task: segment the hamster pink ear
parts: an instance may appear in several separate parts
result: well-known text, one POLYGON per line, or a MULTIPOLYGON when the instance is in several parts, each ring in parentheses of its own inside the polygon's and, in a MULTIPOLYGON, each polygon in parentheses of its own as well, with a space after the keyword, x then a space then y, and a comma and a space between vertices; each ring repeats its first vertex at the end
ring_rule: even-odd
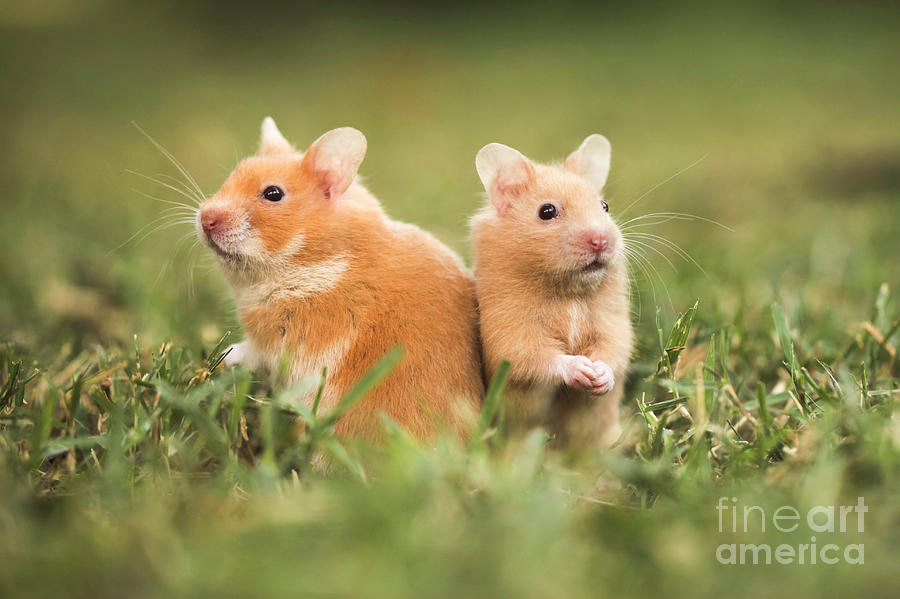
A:
POLYGON ((483 147, 476 156, 476 169, 487 193, 500 216, 505 214, 511 202, 522 193, 535 176, 535 169, 530 160, 513 148, 497 143, 492 143, 483 147))
POLYGON ((269 156, 294 152, 293 148, 280 132, 272 118, 267 116, 263 120, 261 128, 261 139, 258 152, 259 156, 269 156))
POLYGON ((359 131, 350 127, 343 127, 327 132, 312 143, 303 158, 301 168, 316 178, 326 198, 337 200, 342 196, 356 177, 358 169, 366 154, 367 142, 365 136, 359 131))
POLYGON ((565 163, 565 168, 571 172, 578 174, 588 179, 599 193, 606 183, 610 168, 611 156, 611 144, 603 135, 593 134, 586 138, 579 148, 568 157, 565 163))

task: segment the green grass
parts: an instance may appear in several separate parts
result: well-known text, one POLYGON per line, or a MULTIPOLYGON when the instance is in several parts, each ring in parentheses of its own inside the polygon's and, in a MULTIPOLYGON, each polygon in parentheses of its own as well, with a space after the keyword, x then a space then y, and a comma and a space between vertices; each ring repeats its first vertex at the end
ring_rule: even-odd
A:
MULTIPOLYGON (((896 74, 898 10, 885 4, 692 5, 589 9, 576 3, 551 10, 528 4, 516 14, 484 8, 432 14, 414 6, 339 14, 305 5, 288 12, 207 4, 148 7, 58 2, 53 9, 10 9, 0 13, 0 66, 16 91, 1 97, 0 211, 0 596, 122 597, 285 596, 392 597, 798 596, 892 595, 899 549, 900 431, 897 424, 900 264, 895 259, 900 228, 900 81, 896 74), (614 145, 609 201, 614 216, 661 181, 698 162, 636 203, 627 216, 676 210, 719 221, 734 232, 700 221, 672 221, 647 229, 681 245, 707 274, 660 245, 676 267, 651 250, 647 255, 660 275, 637 276, 635 302, 638 348, 626 389, 627 434, 617 451, 561 454, 549 450, 541 433, 519 441, 505 437, 499 394, 489 393, 475 439, 418 447, 386 420, 390 442, 375 448, 333 438, 334 416, 296 404, 289 389, 270 389, 258 373, 223 368, 221 350, 240 336, 226 287, 203 249, 177 243, 191 228, 177 225, 121 245, 165 207, 136 191, 172 200, 179 196, 125 171, 177 174, 131 124, 133 120, 182 160, 207 193, 214 192, 239 157, 253 151, 260 119, 269 113, 300 147, 335 125, 354 125, 366 133, 370 149, 361 171, 393 217, 423 225, 468 258, 466 219, 481 202, 473 155, 485 142, 502 141, 541 161, 562 157, 591 132, 605 133, 614 145), (863 533, 817 533, 817 543, 865 543, 865 564, 723 566, 714 557, 720 543, 810 543, 811 531, 717 532, 720 496, 767 509, 855 503, 861 495, 869 507, 863 533), (319 451, 343 466, 327 478, 309 467, 319 451)), ((391 354, 338 409, 346 409, 400 354, 391 354)))

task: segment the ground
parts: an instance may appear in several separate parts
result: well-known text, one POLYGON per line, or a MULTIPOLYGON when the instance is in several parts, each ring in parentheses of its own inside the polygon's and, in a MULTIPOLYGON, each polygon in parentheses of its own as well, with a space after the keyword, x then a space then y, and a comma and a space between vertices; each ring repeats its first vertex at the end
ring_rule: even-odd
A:
POLYGON ((897 422, 900 263, 895 260, 900 223, 899 11, 889 4, 652 5, 592 8, 574 2, 552 10, 527 3, 514 12, 466 5, 436 13, 414 5, 388 9, 355 4, 350 15, 304 3, 288 11, 266 2, 254 8, 216 4, 134 6, 62 1, 0 13, 0 61, 10 92, 0 98, 3 188, 0 251, 0 593, 6 596, 177 596, 499 597, 892 595, 900 524, 900 426, 897 422), (645 236, 647 266, 635 268, 634 308, 638 345, 623 404, 629 431, 616 451, 564 455, 548 449, 541 434, 517 442, 506 438, 496 395, 489 396, 476 439, 421 448, 396 431, 385 448, 338 442, 328 428, 335 414, 314 414, 292 402, 290 391, 269 389, 260 373, 222 367, 221 352, 241 335, 224 282, 180 213, 155 221, 179 194, 146 178, 184 177, 131 123, 135 122, 181 161, 206 194, 213 193, 239 158, 254 151, 259 124, 266 114, 301 148, 330 128, 350 124, 366 133, 370 150, 360 172, 391 215, 432 231, 469 260, 466 219, 482 202, 473 156, 484 143, 500 141, 539 161, 563 158, 593 131, 612 140, 613 162, 607 199, 619 222, 651 213, 683 213, 702 218, 636 220, 682 249, 645 236), (817 545, 816 554, 831 541, 841 550, 839 564, 720 564, 730 544, 817 545), (821 532, 804 520, 815 506, 857 506, 861 496, 868 512, 848 512, 845 531, 821 532), (308 467, 320 450, 344 465, 342 471, 324 478, 308 467), (771 518, 782 506, 802 514, 797 531, 780 532, 771 518), (864 544, 864 564, 853 564, 844 549, 864 544))

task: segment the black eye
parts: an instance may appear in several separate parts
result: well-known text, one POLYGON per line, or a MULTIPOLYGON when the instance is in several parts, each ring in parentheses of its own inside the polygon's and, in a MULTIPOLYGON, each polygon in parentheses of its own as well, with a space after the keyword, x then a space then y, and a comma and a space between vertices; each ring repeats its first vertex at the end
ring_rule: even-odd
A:
POLYGON ((283 190, 276 186, 268 186, 262 193, 262 197, 267 200, 273 202, 279 201, 283 198, 284 194, 283 190))
POLYGON ((601 200, 601 205, 605 212, 609 212, 609 207, 606 201, 605 200, 601 200))
POLYGON ((548 203, 542 205, 539 209, 539 218, 543 220, 550 220, 557 217, 558 213, 557 208, 552 204, 548 203))

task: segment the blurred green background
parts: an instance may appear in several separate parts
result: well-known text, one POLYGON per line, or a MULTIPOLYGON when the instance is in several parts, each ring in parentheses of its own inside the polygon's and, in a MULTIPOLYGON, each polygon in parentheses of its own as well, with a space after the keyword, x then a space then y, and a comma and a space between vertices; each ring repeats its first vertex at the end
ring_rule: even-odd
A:
POLYGON ((271 115, 299 148, 335 126, 353 125, 367 134, 370 150, 360 171, 393 217, 425 226, 468 258, 467 218, 481 202, 473 155, 487 142, 501 141, 540 161, 562 158, 593 131, 611 138, 614 154, 608 194, 613 214, 658 183, 702 158, 698 164, 642 199, 628 215, 675 210, 715 219, 735 229, 733 234, 702 222, 672 223, 654 229, 691 252, 711 277, 682 261, 675 272, 657 255, 649 254, 662 276, 654 297, 647 280, 640 283, 644 323, 658 305, 671 312, 664 285, 678 309, 699 296, 708 308, 733 313, 739 305, 763 306, 776 297, 841 317, 861 318, 858 301, 871 299, 881 281, 899 281, 896 238, 900 228, 900 102, 898 6, 886 3, 642 4, 608 8, 586 4, 465 4, 441 10, 421 5, 316 4, 128 3, 55 1, 38 3, 4 2, 0 17, 0 62, 7 89, 0 99, 2 197, 0 331, 22 341, 120 340, 139 335, 193 342, 234 326, 225 290, 204 248, 174 247, 190 227, 178 225, 115 249, 168 207, 133 190, 177 201, 178 196, 128 172, 178 174, 131 124, 137 123, 182 161, 208 195, 214 192, 240 158, 255 151, 261 117, 271 115))
POLYGON ((885 332, 897 314, 897 301, 879 285, 900 286, 900 34, 900 4, 875 2, 635 3, 617 7, 580 3, 457 3, 452 9, 416 4, 225 2, 0 1, 0 339, 10 355, 42 369, 11 419, 0 413, 4 462, 0 462, 0 590, 19 596, 176 596, 315 596, 434 597, 708 596, 892 594, 900 525, 900 433, 893 410, 897 361, 859 328, 869 318, 885 332), (613 216, 651 189, 624 217, 674 210, 720 221, 733 233, 701 220, 670 222, 648 229, 682 246, 709 276, 665 248, 647 254, 660 276, 637 275, 638 352, 625 400, 662 400, 673 373, 647 377, 657 367, 656 309, 664 323, 701 298, 686 363, 702 362, 712 332, 728 330, 713 396, 725 408, 716 423, 740 426, 741 415, 720 385, 724 380, 755 415, 757 392, 778 397, 785 451, 773 458, 759 427, 752 443, 726 429, 728 453, 708 459, 686 412, 656 426, 665 451, 607 456, 602 468, 574 472, 533 443, 484 454, 449 444, 430 450, 390 447, 368 487, 340 477, 299 482, 272 472, 256 454, 266 402, 249 402, 250 443, 226 448, 228 460, 209 459, 213 445, 183 412, 160 410, 148 352, 170 340, 179 394, 214 413, 245 399, 249 373, 218 372, 198 388, 191 376, 210 364, 196 356, 237 324, 226 287, 205 247, 192 247, 191 226, 182 224, 127 241, 168 207, 141 194, 179 201, 179 196, 128 171, 154 177, 179 174, 131 123, 137 123, 182 161, 207 194, 213 194, 240 158, 255 151, 261 119, 268 114, 299 148, 336 126, 356 126, 368 136, 369 152, 360 172, 393 217, 424 226, 469 259, 467 218, 482 202, 473 156, 488 141, 506 142, 539 162, 562 158, 592 132, 604 133, 614 145, 608 198, 613 216), (722 568, 713 563, 715 502, 722 493, 739 495, 743 504, 811 506, 865 495, 871 505, 866 568, 722 568), (791 386, 768 307, 783 304, 801 358, 829 397, 832 365, 846 394, 809 420, 784 399, 791 386), (104 431, 77 429, 72 414, 45 410, 56 392, 67 407, 104 389, 117 399, 86 417, 104 431), (28 457, 33 423, 46 422, 45 439, 90 436, 80 450, 28 457), (123 452, 106 451, 118 434, 138 439, 123 452), (604 504, 605 476, 626 507, 604 504), (857 401, 856 382, 866 376, 874 391, 857 401), (116 408, 135 416, 116 429, 116 408))

